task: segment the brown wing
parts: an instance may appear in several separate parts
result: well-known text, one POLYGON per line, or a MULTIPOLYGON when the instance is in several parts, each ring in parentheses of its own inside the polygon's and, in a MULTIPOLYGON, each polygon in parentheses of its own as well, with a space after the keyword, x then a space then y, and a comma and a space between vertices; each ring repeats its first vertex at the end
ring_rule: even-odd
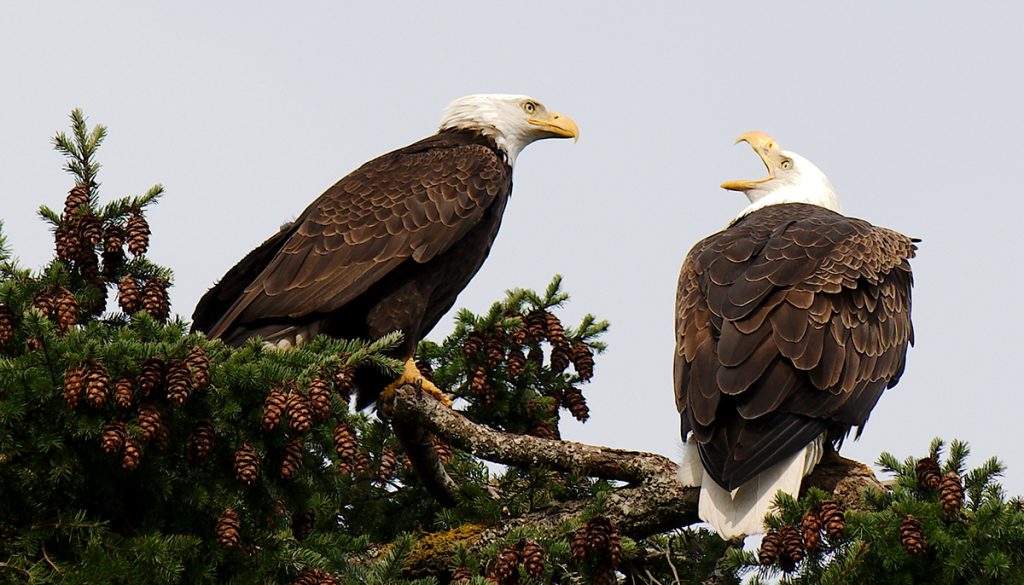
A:
MULTIPOLYGON (((232 328, 244 324, 280 318, 298 318, 330 313, 345 305, 408 258, 423 264, 447 249, 473 227, 498 196, 507 196, 512 184, 508 168, 493 149, 481 144, 455 141, 449 135, 440 134, 398 151, 392 152, 366 164, 332 186, 303 212, 275 249, 263 253, 259 263, 243 275, 244 288, 226 278, 207 294, 212 305, 219 301, 226 308, 214 323, 196 323, 195 328, 206 331, 211 338, 229 335, 232 328), (222 293, 240 289, 236 297, 225 299, 222 293)), ((195 315, 210 313, 203 309, 204 297, 195 315)))
POLYGON ((720 485, 731 490, 801 448, 825 431, 839 441, 852 426, 862 427, 884 388, 895 385, 903 371, 907 346, 914 341, 910 315, 911 272, 908 261, 916 249, 911 238, 815 206, 790 204, 767 207, 697 244, 684 262, 677 291, 675 377, 676 399, 681 416, 683 436, 692 431, 706 468, 720 485))

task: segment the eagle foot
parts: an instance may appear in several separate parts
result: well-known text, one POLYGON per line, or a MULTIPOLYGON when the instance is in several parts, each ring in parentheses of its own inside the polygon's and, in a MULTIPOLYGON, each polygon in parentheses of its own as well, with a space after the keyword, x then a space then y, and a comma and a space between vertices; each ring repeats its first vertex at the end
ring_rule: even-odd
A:
POLYGON ((447 407, 452 408, 452 401, 443 391, 430 381, 423 376, 416 366, 412 358, 408 358, 405 362, 402 375, 396 380, 387 386, 381 393, 380 398, 384 403, 391 403, 398 388, 406 384, 410 384, 432 396, 447 407))

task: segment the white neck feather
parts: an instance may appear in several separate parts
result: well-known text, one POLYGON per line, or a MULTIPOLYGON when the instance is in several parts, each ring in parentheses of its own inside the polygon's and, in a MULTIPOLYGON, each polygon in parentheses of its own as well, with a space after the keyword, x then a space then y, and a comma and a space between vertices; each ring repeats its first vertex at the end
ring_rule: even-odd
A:
POLYGON ((538 138, 529 126, 520 122, 521 114, 518 103, 527 96, 497 94, 467 96, 456 100, 449 105, 441 119, 440 130, 460 129, 477 131, 493 140, 498 148, 505 154, 508 164, 513 166, 518 155, 526 146, 538 138))
POLYGON ((769 206, 790 203, 803 203, 823 207, 838 213, 842 213, 840 202, 833 186, 825 174, 812 163, 801 156, 790 152, 783 153, 795 162, 792 171, 778 176, 745 193, 751 203, 745 208, 731 221, 730 225, 753 212, 769 206))

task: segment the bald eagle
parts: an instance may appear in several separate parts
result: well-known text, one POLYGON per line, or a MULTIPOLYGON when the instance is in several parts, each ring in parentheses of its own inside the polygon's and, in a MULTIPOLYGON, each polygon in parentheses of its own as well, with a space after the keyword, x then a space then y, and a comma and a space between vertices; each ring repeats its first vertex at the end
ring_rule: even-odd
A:
MULTIPOLYGON (((242 259, 201 299, 194 312, 192 328, 236 346, 255 336, 279 347, 291 347, 319 334, 343 338, 373 339, 399 329, 405 336, 395 355, 405 362, 405 372, 390 387, 415 382, 445 401, 443 393, 419 374, 412 359, 416 346, 447 311, 487 257, 512 190, 512 168, 521 150, 534 141, 547 138, 579 138, 574 120, 550 111, 533 98, 517 95, 489 94, 465 96, 449 104, 436 134, 367 162, 326 190, 293 221, 242 259)), ((389 383, 375 369, 357 373, 357 405, 362 408, 374 402, 389 383)))
POLYGON ((683 263, 677 290, 674 372, 675 396, 689 463, 682 466, 684 481, 701 486, 699 513, 725 539, 764 531, 762 521, 778 489, 797 496, 802 478, 813 469, 826 449, 836 449, 854 426, 858 436, 883 391, 894 386, 902 375, 913 336, 910 312, 912 277, 909 261, 915 254, 917 240, 841 214, 838 199, 828 177, 813 164, 797 154, 782 150, 770 136, 752 131, 736 140, 750 143, 767 168, 768 178, 725 182, 722 188, 745 193, 751 203, 723 230, 695 244, 683 263))

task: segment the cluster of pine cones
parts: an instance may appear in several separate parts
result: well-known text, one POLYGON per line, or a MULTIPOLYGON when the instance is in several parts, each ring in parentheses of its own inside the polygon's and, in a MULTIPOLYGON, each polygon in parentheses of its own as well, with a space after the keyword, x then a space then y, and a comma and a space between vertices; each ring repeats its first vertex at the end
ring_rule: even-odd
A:
POLYGON ((806 551, 816 550, 821 544, 822 532, 832 540, 841 539, 845 531, 846 524, 844 507, 836 501, 829 500, 821 503, 819 507, 807 510, 799 526, 792 524, 785 525, 780 528, 772 528, 763 538, 758 555, 761 564, 767 566, 777 563, 784 572, 792 572, 804 557, 806 551))
MULTIPOLYGON (((540 581, 543 577, 546 565, 546 554, 542 546, 533 540, 523 539, 518 542, 501 550, 497 555, 487 566, 485 575, 489 582, 495 585, 517 585, 520 581, 519 565, 521 565, 529 577, 535 581, 540 581)), ((471 581, 474 575, 472 570, 463 565, 454 569, 450 581, 453 585, 467 583, 471 581)))
POLYGON ((592 583, 599 585, 615 583, 615 570, 620 564, 622 550, 620 532, 613 522, 603 515, 597 515, 574 531, 571 538, 570 547, 570 553, 573 560, 578 566, 589 562, 592 569, 592 583))
MULTIPOLYGON (((118 417, 104 425, 100 441, 101 448, 108 456, 120 458, 122 468, 131 472, 140 464, 143 452, 143 443, 147 443, 158 453, 167 449, 170 434, 161 410, 169 405, 180 406, 196 391, 209 384, 209 361, 202 348, 196 345, 185 359, 171 359, 151 358, 142 364, 137 375, 133 377, 123 375, 113 380, 107 368, 100 362, 92 360, 78 366, 70 367, 64 372, 62 394, 70 409, 76 409, 83 404, 94 410, 100 410, 112 405, 118 417), (130 430, 129 425, 134 411, 134 423, 130 430)), ((212 449, 214 438, 212 424, 206 421, 199 424, 194 431, 188 447, 189 460, 198 462, 207 456, 212 449)))

